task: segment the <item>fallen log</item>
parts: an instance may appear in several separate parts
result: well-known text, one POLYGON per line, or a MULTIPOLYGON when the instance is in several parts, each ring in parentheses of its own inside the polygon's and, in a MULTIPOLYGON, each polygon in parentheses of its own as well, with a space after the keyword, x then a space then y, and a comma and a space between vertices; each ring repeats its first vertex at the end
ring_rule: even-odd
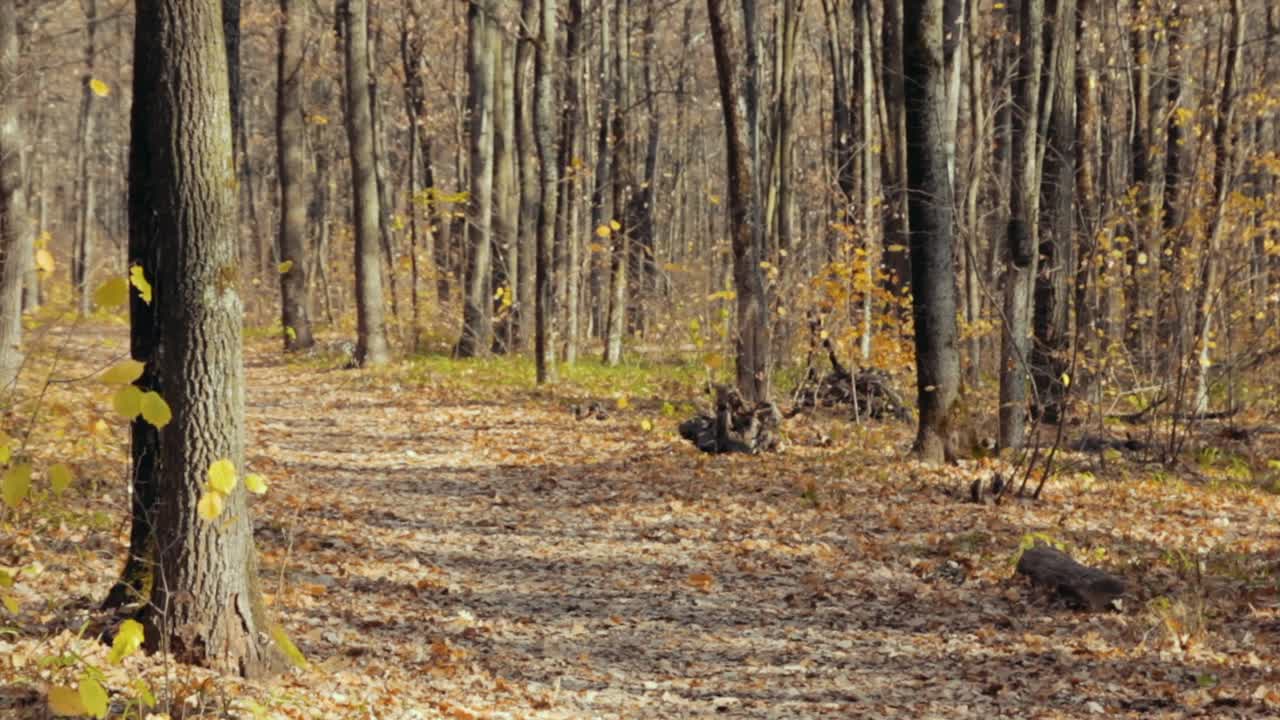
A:
POLYGON ((1044 544, 1038 544, 1023 553, 1017 564, 1017 572, 1028 577, 1032 583, 1049 589, 1075 607, 1095 612, 1113 608, 1112 603, 1126 593, 1126 585, 1123 579, 1104 571, 1081 564, 1065 553, 1044 544))

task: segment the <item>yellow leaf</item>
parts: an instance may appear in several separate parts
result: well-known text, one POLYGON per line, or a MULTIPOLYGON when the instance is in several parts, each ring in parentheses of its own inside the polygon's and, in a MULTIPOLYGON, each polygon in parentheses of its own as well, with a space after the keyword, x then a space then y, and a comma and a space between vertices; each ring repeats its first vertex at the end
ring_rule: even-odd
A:
POLYGON ((266 494, 268 487, 267 482, 262 475, 255 473, 249 473, 245 479, 245 487, 250 492, 259 495, 266 494))
POLYGON ((149 391, 142 394, 140 401, 140 413, 145 420, 157 429, 161 429, 172 420, 172 412, 166 401, 157 392, 149 391))
POLYGON ((270 630, 270 633, 275 642, 278 649, 289 659, 292 664, 300 669, 306 669, 309 664, 307 660, 303 654, 290 639, 284 629, 278 625, 273 625, 270 630))
POLYGON ((70 717, 86 715, 87 711, 82 702, 78 693, 75 689, 65 686, 55 686, 50 688, 48 695, 48 706, 53 715, 61 717, 70 717))
POLYGON ((107 281, 98 287, 94 294, 94 302, 101 307, 116 307, 124 304, 128 301, 129 283, 125 278, 118 277, 107 281))
POLYGON ((110 95, 111 89, 107 83, 97 78, 91 78, 89 81, 89 87, 94 94, 99 97, 106 97, 110 95))
POLYGON ((112 385, 126 385, 132 383, 142 376, 144 368, 144 363, 134 360, 126 360, 105 371, 100 379, 104 383, 112 385))
POLYGON ((140 415, 143 393, 137 386, 127 385, 116 392, 112 400, 113 406, 117 413, 130 421, 140 415))
POLYGON ((8 594, 0 594, 0 602, 11 615, 17 615, 20 611, 20 605, 19 605, 16 597, 8 594))
POLYGON ((616 405, 619 410, 626 410, 629 406, 629 399, 625 394, 617 399, 616 405))
POLYGON ((51 487, 54 493, 59 495, 66 491, 70 486, 73 480, 73 475, 69 467, 61 462, 50 467, 47 472, 51 487))
POLYGON ((141 265, 134 264, 130 269, 130 283, 139 291, 139 296, 146 304, 150 304, 152 299, 152 288, 145 276, 145 272, 141 265))
POLYGON ((709 353, 704 356, 703 361, 704 366, 712 370, 718 370, 723 367, 724 361, 723 356, 717 353, 709 353))
POLYGON ((109 658, 110 662, 117 664, 127 657, 135 653, 142 645, 144 638, 144 628, 137 620, 126 619, 120 626, 112 643, 112 648, 109 658))
POLYGON ((280 274, 287 274, 292 268, 294 264, 292 260, 286 260, 278 264, 278 270, 280 274))
POLYGON ((11 458, 11 450, 12 438, 0 432, 0 465, 7 464, 11 458))
POLYGON ((609 225, 613 231, 617 231, 622 229, 621 223, 615 219, 610 221, 609 225))
POLYGON ((236 485, 236 469, 231 460, 225 458, 214 462, 207 471, 208 488, 224 495, 230 494, 236 485))
POLYGON ((1069 387, 1071 383, 1071 378, 1069 374, 1064 371, 1061 376, 1061 381, 1064 387, 1069 387))
POLYGON ((311 124, 324 126, 328 124, 328 120, 327 116, 320 114, 311 114, 308 119, 311 124))
POLYGON ((98 718, 105 718, 107 714, 109 698, 107 692, 97 680, 86 675, 81 677, 78 689, 79 698, 87 715, 98 718))
POLYGON ((208 521, 212 521, 221 515, 224 506, 223 497, 219 492, 210 491, 205 493, 198 502, 197 509, 198 516, 202 519, 208 521))
POLYGON ((589 250, 593 253, 600 253, 606 251, 607 249, 605 246, 599 243, 589 243, 589 250))
POLYGON ((23 463, 13 466, 0 477, 0 495, 5 503, 14 509, 29 494, 32 469, 31 465, 23 463))
POLYGON ((692 586, 704 592, 709 592, 712 588, 714 584, 714 577, 707 573, 696 573, 688 576, 686 581, 692 586))
POLYGON ((890 244, 886 249, 891 252, 904 252, 908 250, 907 246, 900 244, 890 244))
POLYGON ((601 225, 597 227, 595 232, 598 237, 603 238, 608 238, 611 234, 611 229, 606 225, 601 225))
POLYGON ((38 269, 46 274, 52 274, 55 270, 56 265, 53 255, 46 249, 42 248, 35 253, 35 263, 38 269))
POLYGON ((641 427, 643 431, 648 432, 652 431, 654 427, 652 421, 648 419, 644 419, 641 423, 641 427))

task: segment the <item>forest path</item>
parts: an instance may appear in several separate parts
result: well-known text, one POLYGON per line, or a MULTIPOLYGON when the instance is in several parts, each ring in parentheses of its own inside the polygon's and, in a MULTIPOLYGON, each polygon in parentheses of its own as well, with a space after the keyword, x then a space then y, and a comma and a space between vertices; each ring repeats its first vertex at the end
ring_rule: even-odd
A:
POLYGON ((264 571, 282 620, 307 655, 331 671, 344 707, 382 707, 381 717, 892 717, 917 718, 1089 716, 1101 711, 1136 717, 1179 716, 1181 682, 1133 683, 1127 679, 1168 677, 1159 654, 1137 644, 1150 627, 1130 627, 1123 616, 1045 612, 1045 603, 1009 577, 1010 561, 1024 531, 1052 529, 1062 508, 1014 504, 997 511, 956 501, 965 481, 946 471, 932 475, 904 463, 895 453, 909 442, 908 427, 869 429, 857 453, 798 447, 772 457, 707 457, 679 441, 666 419, 655 433, 641 431, 641 414, 612 409, 609 421, 575 420, 564 401, 534 391, 500 388, 461 390, 447 381, 404 381, 405 374, 302 368, 256 353, 249 367, 250 467, 278 479, 256 513, 264 571))
MULTIPOLYGON (((264 573, 284 580, 274 602, 307 656, 333 665, 348 702, 436 711, 508 711, 557 717, 856 716, 959 717, 975 710, 985 686, 958 682, 958 664, 982 675, 983 660, 955 639, 975 630, 990 600, 947 581, 921 583, 940 564, 911 568, 893 549, 918 521, 895 516, 896 531, 869 517, 853 527, 839 513, 817 509, 797 477, 838 485, 819 457, 707 458, 666 433, 643 433, 639 419, 575 420, 566 407, 526 392, 496 389, 486 399, 429 384, 409 387, 372 372, 301 368, 258 354, 249 366, 250 467, 278 479, 256 513, 264 573)), ((911 513, 903 488, 870 481, 844 484, 839 501, 847 512, 911 513)))
POLYGON ((37 660, 72 649, 104 668, 113 691, 123 692, 138 674, 205 709, 258 703, 270 718, 392 720, 419 718, 846 718, 1277 717, 1280 695, 1274 648, 1280 645, 1280 584, 1273 579, 1280 550, 1280 497, 1255 490, 1178 481, 1113 459, 1103 480, 1082 472, 1056 475, 1043 501, 977 505, 965 501, 969 481, 989 465, 923 468, 903 458, 913 430, 906 425, 794 420, 786 427, 794 446, 775 455, 710 457, 691 449, 660 409, 665 399, 631 387, 626 409, 607 397, 608 420, 576 420, 569 410, 577 385, 542 391, 515 386, 510 365, 500 379, 485 362, 402 364, 374 371, 337 369, 338 359, 286 361, 274 341, 254 340, 247 349, 248 468, 269 478, 270 491, 252 501, 264 588, 275 616, 310 660, 313 668, 256 685, 140 657, 109 667, 105 647, 80 633, 117 573, 127 540, 124 426, 101 383, 84 381, 128 354, 124 334, 115 326, 49 336, 50 349, 67 362, 48 373, 81 380, 48 385, 49 420, 32 443, 37 467, 70 460, 84 479, 69 497, 77 511, 37 510, 0 537, 0 564, 42 563, 46 572, 20 581, 18 635, 0 634, 0 718, 44 718, 46 684, 37 660), (1071 612, 1010 575, 1018 547, 1028 533, 1040 533, 1125 576, 1135 590, 1120 613, 1071 612))

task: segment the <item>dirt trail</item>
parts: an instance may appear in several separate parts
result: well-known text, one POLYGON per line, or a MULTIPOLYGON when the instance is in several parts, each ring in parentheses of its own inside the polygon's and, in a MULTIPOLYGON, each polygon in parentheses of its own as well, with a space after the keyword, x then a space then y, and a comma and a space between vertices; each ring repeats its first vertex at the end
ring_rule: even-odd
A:
POLYGON ((1143 718, 1179 711, 1170 694, 1181 682, 1126 688, 1115 680, 1143 673, 1171 677, 1155 655, 1129 654, 1113 643, 1125 621, 1036 609, 992 554, 1007 558, 1020 533, 997 515, 972 528, 975 512, 958 505, 944 482, 877 477, 874 456, 860 477, 848 477, 830 458, 798 449, 777 458, 707 458, 662 433, 645 434, 628 419, 579 422, 558 406, 499 396, 481 400, 434 387, 392 387, 357 373, 302 371, 269 362, 250 369, 252 463, 282 477, 257 517, 268 574, 286 569, 279 611, 307 654, 347 669, 334 677, 352 702, 363 700, 407 717, 496 712, 516 717, 1061 717, 1106 712, 1143 718), (825 500, 812 497, 799 482, 817 477, 825 500))
MULTIPOLYGON (((1202 594, 1214 603, 1194 612, 1195 594, 1158 559, 1211 542, 1224 559, 1274 557, 1280 544, 1275 498, 1254 493, 1208 495, 1191 487, 1057 479, 1049 502, 978 506, 961 501, 972 468, 930 471, 902 462, 911 429, 894 425, 859 430, 842 451, 799 446, 769 457, 708 457, 678 440, 670 418, 645 433, 640 411, 611 409, 608 421, 576 420, 565 402, 532 392, 498 387, 463 390, 456 379, 408 380, 405 371, 369 372, 283 362, 274 346, 258 342, 248 352, 249 469, 267 475, 272 489, 253 506, 265 588, 274 613, 313 665, 259 687, 166 671, 207 698, 252 698, 283 718, 841 718, 1276 717, 1272 662, 1280 597, 1207 576, 1202 594), (1083 548, 1100 548, 1141 593, 1119 613, 1089 615, 1068 611, 1009 576, 1018 540, 1034 530, 1083 548), (1185 631, 1191 645, 1171 650, 1170 634, 1185 631)), ((31 586, 28 607, 51 607, 10 647, 34 659, 70 641, 119 566, 123 525, 109 521, 90 531, 44 524, 15 547, 50 570, 31 586)), ((6 679, 5 657, 0 657, 0 708, 43 708, 40 688, 6 679)), ((122 353, 120 338, 74 348, 82 357, 122 353)), ((68 404, 105 417, 110 403, 93 387, 94 401, 68 404)), ((131 672, 162 672, 155 660, 130 659, 131 672)), ((119 447, 103 445, 99 455, 119 464, 119 447)), ((122 512, 128 501, 112 487, 109 500, 122 512)))

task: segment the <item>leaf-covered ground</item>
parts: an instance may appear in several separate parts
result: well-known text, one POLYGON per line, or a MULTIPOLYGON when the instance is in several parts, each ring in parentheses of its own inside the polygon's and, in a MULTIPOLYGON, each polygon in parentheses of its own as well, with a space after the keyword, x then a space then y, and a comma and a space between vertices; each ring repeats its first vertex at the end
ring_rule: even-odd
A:
MULTIPOLYGON (((1079 472, 1053 478, 1041 503, 1012 500, 1000 506, 966 503, 970 478, 991 470, 977 462, 933 471, 906 461, 910 427, 793 422, 791 448, 776 457, 707 457, 681 442, 659 408, 668 398, 629 394, 625 409, 608 396, 608 419, 577 420, 569 408, 571 388, 542 392, 485 380, 483 366, 456 366, 450 374, 403 366, 379 372, 339 370, 337 361, 284 362, 273 344, 260 343, 249 355, 249 467, 271 479, 271 491, 253 504, 265 588, 275 614, 312 665, 268 683, 248 684, 138 656, 109 668, 106 647, 75 635, 106 623, 92 611, 118 570, 127 531, 121 421, 94 436, 95 419, 111 416, 106 393, 92 382, 52 386, 46 394, 50 426, 36 456, 68 454, 80 473, 73 507, 2 516, 0 566, 41 562, 43 574, 19 576, 20 616, 0 621, 0 717, 44 717, 46 688, 69 672, 39 662, 71 649, 102 668, 121 711, 132 680, 143 676, 189 715, 304 718, 808 718, 1274 717, 1280 715, 1280 678, 1277 673, 1276 497, 1203 470, 1188 481, 1116 458, 1068 457, 1079 472), (1117 613, 1076 613, 1012 575, 1019 544, 1033 532, 1063 543, 1076 557, 1123 575, 1135 589, 1117 613)), ((68 378, 124 352, 122 336, 70 336, 63 352, 75 360, 53 375, 68 378)))

